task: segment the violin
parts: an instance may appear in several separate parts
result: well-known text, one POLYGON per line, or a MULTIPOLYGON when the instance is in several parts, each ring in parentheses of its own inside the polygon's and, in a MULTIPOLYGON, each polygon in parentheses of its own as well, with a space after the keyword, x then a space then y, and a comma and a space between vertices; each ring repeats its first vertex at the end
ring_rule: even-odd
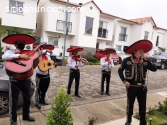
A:
POLYGON ((82 58, 79 54, 77 57, 77 60, 82 61, 84 63, 88 63, 87 59, 86 58, 82 58))

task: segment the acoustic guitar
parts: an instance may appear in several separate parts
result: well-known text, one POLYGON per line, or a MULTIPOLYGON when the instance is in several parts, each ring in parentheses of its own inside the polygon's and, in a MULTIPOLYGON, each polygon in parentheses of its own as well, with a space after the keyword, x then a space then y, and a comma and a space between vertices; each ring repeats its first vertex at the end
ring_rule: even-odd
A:
POLYGON ((48 70, 49 69, 55 68, 54 61, 52 60, 47 60, 43 59, 39 62, 38 67, 40 70, 41 71, 43 72, 48 70))
POLYGON ((44 45, 47 43, 42 43, 38 45, 33 51, 29 50, 25 50, 21 51, 20 55, 21 54, 27 54, 30 58, 29 60, 21 59, 7 60, 5 64, 5 66, 6 72, 8 76, 15 79, 22 80, 26 79, 32 76, 34 72, 34 68, 38 65, 39 61, 39 55, 36 51, 38 50, 40 46, 44 45))

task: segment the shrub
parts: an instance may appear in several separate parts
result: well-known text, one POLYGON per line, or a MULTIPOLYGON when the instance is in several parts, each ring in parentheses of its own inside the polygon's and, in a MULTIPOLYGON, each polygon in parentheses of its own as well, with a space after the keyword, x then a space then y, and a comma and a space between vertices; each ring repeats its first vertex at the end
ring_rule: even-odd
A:
POLYGON ((47 125, 73 125, 73 119, 71 114, 71 110, 69 109, 71 96, 67 94, 66 89, 62 87, 61 87, 56 96, 52 101, 52 106, 51 110, 48 114, 47 121, 47 125))

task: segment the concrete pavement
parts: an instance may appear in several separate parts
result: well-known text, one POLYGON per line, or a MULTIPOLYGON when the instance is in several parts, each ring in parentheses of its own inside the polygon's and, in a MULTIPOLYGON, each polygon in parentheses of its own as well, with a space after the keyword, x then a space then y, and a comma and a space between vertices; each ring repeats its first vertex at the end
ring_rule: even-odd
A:
MULTIPOLYGON (((72 115, 74 119, 74 125, 85 125, 88 120, 88 117, 97 117, 98 119, 97 125, 124 125, 124 124, 126 120, 126 98, 119 98, 121 99, 116 99, 105 101, 88 104, 84 105, 77 106, 73 106, 69 107, 72 109, 72 115)), ((42 113, 38 112, 35 112, 38 110, 32 109, 31 110, 31 116, 35 118, 36 118, 36 122, 27 122, 22 120, 22 116, 20 114, 18 117, 18 125, 46 125, 46 117, 41 113, 47 114, 51 106, 51 105, 41 108, 43 109, 42 113)), ((158 105, 158 102, 163 102, 167 96, 167 91, 162 91, 164 92, 160 92, 148 94, 147 99, 147 107, 158 105)), ((0 119, 0 125, 9 125, 9 118, 4 117, 0 119)), ((137 99, 135 102, 134 108, 134 112, 138 112, 138 108, 137 99)), ((133 118, 133 120, 132 125, 138 125, 139 123, 139 121, 138 120, 133 118)))

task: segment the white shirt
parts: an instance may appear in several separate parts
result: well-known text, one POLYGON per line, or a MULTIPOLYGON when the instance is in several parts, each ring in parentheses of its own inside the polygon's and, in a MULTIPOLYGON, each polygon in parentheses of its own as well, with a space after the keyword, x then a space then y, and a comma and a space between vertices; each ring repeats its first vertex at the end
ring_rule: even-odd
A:
MULTIPOLYGON (((43 72, 38 68, 38 65, 35 69, 37 74, 46 75, 48 74, 48 70, 43 72)), ((49 59, 47 60, 51 60, 50 56, 48 55, 45 56, 49 59)), ((47 51, 45 50, 44 49, 42 53, 45 53, 47 51)), ((38 58, 40 59, 41 60, 42 60, 42 56, 38 58)))
POLYGON ((84 66, 84 63, 81 62, 83 61, 76 61, 72 59, 72 57, 71 55, 68 59, 68 63, 67 66, 71 69, 76 69, 75 66, 76 65, 78 65, 78 70, 79 68, 80 67, 84 66))
POLYGON ((15 49, 13 50, 9 50, 5 51, 5 52, 2 56, 2 57, 3 60, 7 60, 18 59, 20 55, 21 54, 15 54, 15 52, 21 52, 19 50, 15 49))
MULTIPOLYGON (((101 58, 100 62, 102 70, 106 70, 109 69, 109 63, 104 60, 108 57, 104 57, 102 58, 101 58)), ((114 63, 112 59, 110 58, 109 58, 111 62, 111 68, 113 68, 114 67, 114 63)))

